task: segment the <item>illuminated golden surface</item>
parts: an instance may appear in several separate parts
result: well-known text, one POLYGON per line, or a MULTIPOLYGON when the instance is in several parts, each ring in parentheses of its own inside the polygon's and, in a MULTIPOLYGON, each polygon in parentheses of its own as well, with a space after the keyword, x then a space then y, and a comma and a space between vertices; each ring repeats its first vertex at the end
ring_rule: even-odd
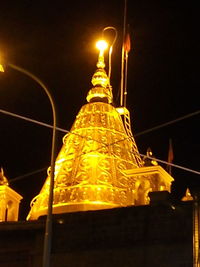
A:
POLYGON ((120 107, 116 108, 117 112, 121 115, 124 115, 128 113, 128 111, 126 107, 120 107))
POLYGON ((2 62, 2 58, 0 56, 0 72, 4 72, 4 68, 2 62))
POLYGON ((5 221, 17 221, 18 219, 19 204, 22 197, 7 185, 0 185, 0 222, 5 221))
POLYGON ((184 201, 190 201, 194 200, 190 192, 189 188, 187 188, 185 195, 181 200, 184 201))
POLYGON ((88 102, 102 101, 108 103, 112 103, 113 98, 112 93, 112 89, 110 85, 109 77, 107 75, 105 70, 104 69, 105 66, 103 52, 105 50, 101 49, 99 54, 97 66, 97 69, 94 74, 91 81, 93 86, 93 88, 88 92, 87 99, 88 102))
POLYGON ((125 107, 120 107, 115 109, 117 110, 117 111, 121 116, 125 130, 129 138, 129 141, 133 143, 132 144, 133 148, 132 153, 134 153, 136 161, 138 166, 141 167, 143 166, 143 162, 142 161, 139 153, 138 150, 135 140, 132 133, 131 126, 130 114, 129 110, 125 107))
POLYGON ((93 87, 88 93, 87 97, 87 101, 90 102, 98 100, 103 101, 108 103, 112 103, 113 98, 112 94, 112 90, 110 84, 109 79, 104 69, 97 69, 92 78, 92 81, 93 87))
POLYGON ((4 174, 3 168, 1 168, 0 173, 0 185, 8 185, 8 181, 4 174))
POLYGON ((149 204, 150 199, 149 201, 148 193, 152 191, 166 191, 170 192, 171 190, 171 184, 174 179, 169 174, 169 173, 164 170, 161 166, 157 165, 155 166, 143 167, 136 169, 124 170, 124 174, 126 175, 134 181, 134 195, 135 205, 145 205, 149 204))
POLYGON ((4 72, 3 64, 2 66, 0 63, 0 72, 4 72))
MULTIPOLYGON (((143 167, 142 162, 131 129, 129 111, 125 108, 117 109, 112 106, 112 92, 109 79, 104 69, 105 64, 102 49, 98 57, 97 69, 92 78, 93 87, 89 92, 86 99, 89 103, 83 106, 78 114, 70 132, 63 139, 63 146, 56 160, 55 167, 53 213, 61 213, 78 211, 93 210, 127 206, 148 204, 148 191, 170 190, 170 185, 173 178, 159 166, 148 167, 143 167)), ((32 200, 31 209, 28 215, 27 219, 33 220, 43 215, 47 214, 50 173, 49 174, 39 194, 32 200)))
MULTIPOLYGON (((113 207, 133 205, 133 180, 128 178, 122 171, 128 169, 138 168, 134 153, 131 153, 133 147, 126 133, 120 116, 116 110, 112 105, 100 102, 86 104, 81 109, 75 121, 70 133, 63 138, 63 146, 57 158, 55 167, 55 178, 54 201, 53 212, 57 213, 83 210, 111 208, 113 207)), ((28 219, 37 219, 38 216, 46 214, 47 210, 47 206, 49 185, 49 177, 48 177, 40 193, 33 202, 28 219)))

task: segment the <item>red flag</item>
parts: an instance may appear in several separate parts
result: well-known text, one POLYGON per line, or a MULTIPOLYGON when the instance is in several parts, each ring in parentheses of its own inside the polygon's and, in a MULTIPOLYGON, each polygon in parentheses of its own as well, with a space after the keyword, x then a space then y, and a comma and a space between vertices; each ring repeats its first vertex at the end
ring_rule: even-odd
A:
POLYGON ((168 162, 171 163, 172 163, 173 159, 174 159, 173 148, 172 144, 172 140, 170 138, 169 142, 169 146, 168 157, 168 162))
MULTIPOLYGON (((174 158, 173 148, 172 144, 172 140, 170 138, 169 143, 168 158, 168 163, 172 163, 172 162, 174 158)), ((167 165, 167 170, 171 175, 171 166, 169 165, 167 165)))
POLYGON ((124 41, 124 51, 128 53, 129 53, 129 52, 131 48, 131 44, 130 37, 129 33, 127 33, 124 41))

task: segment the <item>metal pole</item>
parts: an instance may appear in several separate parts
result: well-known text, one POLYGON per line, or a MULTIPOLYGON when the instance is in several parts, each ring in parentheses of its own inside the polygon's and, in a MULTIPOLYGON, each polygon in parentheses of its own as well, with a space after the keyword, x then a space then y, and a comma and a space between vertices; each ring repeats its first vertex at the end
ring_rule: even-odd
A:
POLYGON ((123 32, 122 49, 121 66, 121 84, 120 88, 121 86, 120 99, 120 106, 122 107, 124 104, 124 62, 125 64, 124 59, 125 50, 124 52, 124 46, 126 31, 126 25, 127 9, 127 0, 125 0, 124 3, 124 15, 123 28, 123 32))
POLYGON ((50 183, 49 192, 48 207, 45 230, 44 244, 43 259, 43 267, 50 267, 51 246, 52 236, 52 212, 53 200, 54 180, 55 160, 55 150, 56 132, 56 128, 57 122, 55 105, 52 97, 48 89, 42 81, 34 75, 28 71, 20 67, 10 63, 9 62, 8 66, 26 75, 32 79, 42 87, 47 95, 50 102, 52 108, 53 122, 52 142, 51 155, 51 162, 50 183))
POLYGON ((199 263, 199 204, 198 197, 196 194, 194 198, 193 211, 193 267, 198 267, 200 266, 199 263))
POLYGON ((104 40, 104 33, 109 30, 113 30, 115 32, 115 36, 113 41, 111 45, 110 44, 109 55, 109 68, 108 75, 109 79, 111 79, 112 63, 112 53, 113 47, 116 41, 118 33, 117 34, 117 29, 115 27, 111 26, 108 26, 104 28, 102 32, 102 36, 104 40))
POLYGON ((124 107, 126 107, 127 97, 127 81, 128 67, 128 53, 126 50, 125 55, 125 70, 124 75, 125 73, 124 82, 124 107))

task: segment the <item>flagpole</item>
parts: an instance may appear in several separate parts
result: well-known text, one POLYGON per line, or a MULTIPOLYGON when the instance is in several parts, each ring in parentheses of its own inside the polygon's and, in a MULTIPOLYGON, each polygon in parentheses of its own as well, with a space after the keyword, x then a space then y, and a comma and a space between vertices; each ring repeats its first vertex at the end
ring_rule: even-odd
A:
POLYGON ((123 107, 123 103, 124 89, 124 46, 123 48, 124 44, 122 47, 122 51, 121 66, 121 79, 120 94, 120 106, 123 107))
MULTIPOLYGON (((169 141, 169 145, 168 156, 168 163, 172 163, 174 157, 173 153, 173 149, 172 140, 170 137, 169 141)), ((172 175, 172 166, 171 165, 167 165, 167 170, 170 175, 172 175)))
POLYGON ((124 15, 123 28, 123 32, 122 49, 121 66, 121 85, 120 90, 121 88, 120 93, 120 106, 123 107, 124 103, 124 77, 125 61, 124 59, 125 57, 124 44, 126 32, 126 25, 127 9, 127 0, 125 0, 124 3, 124 15))
POLYGON ((124 107, 126 107, 127 95, 127 83, 128 67, 128 54, 130 50, 130 41, 129 32, 126 37, 125 44, 125 50, 124 48, 125 52, 124 50, 125 54, 125 68, 124 75, 125 73, 124 82, 124 107))

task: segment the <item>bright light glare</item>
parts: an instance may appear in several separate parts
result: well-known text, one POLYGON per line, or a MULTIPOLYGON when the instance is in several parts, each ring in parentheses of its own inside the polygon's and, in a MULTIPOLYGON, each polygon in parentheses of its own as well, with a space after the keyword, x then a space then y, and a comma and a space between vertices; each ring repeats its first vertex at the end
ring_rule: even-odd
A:
POLYGON ((4 72, 4 69, 2 65, 0 63, 0 72, 4 72))
POLYGON ((96 46, 99 50, 104 51, 106 48, 107 50, 108 45, 106 41, 102 40, 99 40, 96 44, 96 46))
POLYGON ((0 72, 4 72, 4 68, 2 64, 1 63, 1 57, 0 60, 0 72))

